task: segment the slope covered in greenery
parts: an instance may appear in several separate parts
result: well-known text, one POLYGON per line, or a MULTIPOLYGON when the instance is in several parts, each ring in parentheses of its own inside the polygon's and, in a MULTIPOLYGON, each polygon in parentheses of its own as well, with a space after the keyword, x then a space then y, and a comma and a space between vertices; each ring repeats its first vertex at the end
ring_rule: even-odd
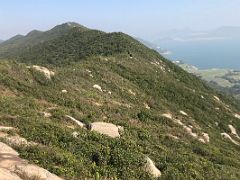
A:
POLYGON ((222 137, 221 133, 227 132, 236 142, 240 142, 236 136, 232 135, 228 125, 230 124, 240 131, 240 120, 235 116, 240 110, 239 105, 232 99, 216 92, 196 77, 186 72, 164 58, 154 51, 149 49, 130 37, 122 33, 105 33, 100 31, 92 30, 81 32, 74 28, 61 36, 32 46, 5 60, 1 60, 0 67, 0 125, 16 127, 20 135, 30 141, 38 142, 39 146, 21 146, 15 147, 22 157, 66 179, 154 179, 145 170, 145 157, 149 157, 154 161, 156 166, 162 173, 161 179, 240 179, 239 169, 240 165, 239 146, 222 137), (89 125, 93 122, 110 122, 124 128, 120 138, 113 138, 81 128, 67 119, 65 115, 69 115, 89 125), (203 132, 208 134, 210 138, 210 143, 203 143, 189 134, 182 125, 162 115, 168 113, 192 129, 199 137, 203 132), (30 66, 33 64, 39 64, 46 67, 55 73, 50 79, 30 66), (103 91, 96 90, 93 85, 99 85, 103 91), (51 113, 50 117, 44 117, 44 112, 51 113), (77 132, 79 136, 73 137, 72 132, 77 132))
POLYGON ((76 23, 68 22, 70 23, 66 23, 57 26, 48 31, 45 32, 34 30, 30 32, 25 36, 21 35, 17 35, 12 38, 8 40, 3 42, 0 47, 0 57, 7 57, 7 58, 11 57, 15 57, 20 53, 40 43, 54 39, 66 34, 72 29, 76 29, 80 32, 88 31, 89 29, 76 23))

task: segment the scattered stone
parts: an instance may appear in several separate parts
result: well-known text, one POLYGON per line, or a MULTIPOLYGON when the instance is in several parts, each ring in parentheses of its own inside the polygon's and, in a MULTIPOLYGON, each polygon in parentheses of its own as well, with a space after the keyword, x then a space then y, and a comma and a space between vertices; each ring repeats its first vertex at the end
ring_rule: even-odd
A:
POLYGON ((168 113, 164 113, 163 115, 162 113, 162 116, 172 120, 173 119, 172 114, 168 113))
POLYGON ((204 99, 204 97, 205 96, 201 95, 201 98, 204 99))
POLYGON ((180 138, 171 134, 168 135, 168 136, 176 140, 177 140, 179 139, 180 138))
POLYGON ((60 92, 65 93, 69 92, 68 91, 64 89, 60 92))
MULTIPOLYGON (((183 127, 183 128, 187 133, 188 134, 193 137, 193 138, 198 140, 203 143, 207 143, 211 140, 210 139, 207 133, 202 133, 202 136, 199 137, 197 133, 194 133, 192 129, 193 129, 193 126, 190 125, 188 126, 181 122, 181 120, 173 118, 172 114, 168 113, 164 113, 166 114, 162 114, 162 116, 167 118, 171 120, 175 123, 183 127)), ((180 114, 182 114, 185 112, 183 111, 184 112, 180 114)))
POLYGON ((43 116, 46 118, 49 118, 53 115, 51 113, 47 112, 43 112, 43 116))
POLYGON ((179 111, 182 115, 187 116, 189 115, 185 112, 181 110, 182 111, 179 111))
POLYGON ((210 138, 208 134, 206 133, 202 133, 202 137, 199 137, 198 140, 203 143, 209 143, 210 142, 210 138))
POLYGON ((236 130, 232 125, 228 125, 229 129, 231 130, 231 134, 235 135, 239 140, 240 138, 236 130))
POLYGON ((197 134, 192 132, 192 128, 189 127, 185 125, 183 127, 189 135, 193 137, 193 138, 197 138, 199 136, 197 134))
POLYGON ((144 103, 145 108, 149 110, 151 109, 150 106, 146 103, 144 103))
POLYGON ((236 145, 240 145, 240 143, 236 142, 238 141, 233 140, 229 134, 225 133, 221 133, 221 134, 224 138, 229 140, 236 145))
POLYGON ((79 135, 79 133, 75 131, 72 133, 72 134, 74 138, 77 138, 79 135))
POLYGON ((235 116, 236 118, 240 119, 240 115, 238 114, 234 114, 234 118, 235 116))
POLYGON ((88 69, 86 69, 86 72, 91 73, 92 73, 92 71, 88 69))
POLYGON ((15 128, 13 127, 0 126, 0 131, 4 131, 15 130, 15 128))
POLYGON ((154 162, 148 157, 147 156, 146 161, 145 167, 144 167, 146 172, 147 172, 155 178, 157 178, 161 176, 161 171, 156 167, 154 162))
POLYGON ((68 115, 64 116, 66 117, 70 120, 74 122, 79 126, 82 128, 86 127, 85 126, 85 124, 79 121, 72 117, 68 115))
POLYGON ((102 104, 97 102, 93 102, 94 105, 98 107, 101 107, 102 105, 102 104))
POLYGON ((91 131, 95 131, 101 134, 103 134, 113 138, 120 138, 119 129, 119 127, 111 123, 99 122, 95 122, 91 124, 91 131))
POLYGON ((55 75, 55 72, 51 71, 45 67, 35 65, 33 66, 32 67, 32 68, 44 74, 47 79, 51 79, 51 77, 55 75))
POLYGON ((125 107, 127 108, 131 108, 132 106, 128 104, 126 104, 116 101, 112 101, 111 100, 112 104, 125 107))
POLYGON ((216 96, 213 96, 216 101, 220 102, 220 98, 216 96))
POLYGON ((110 91, 108 91, 108 94, 111 95, 113 93, 110 91))
POLYGON ((101 92, 103 92, 102 88, 100 87, 102 86, 100 86, 96 84, 92 87, 100 91, 101 92))
POLYGON ((134 92, 130 89, 128 91, 131 95, 136 96, 136 93, 134 92))

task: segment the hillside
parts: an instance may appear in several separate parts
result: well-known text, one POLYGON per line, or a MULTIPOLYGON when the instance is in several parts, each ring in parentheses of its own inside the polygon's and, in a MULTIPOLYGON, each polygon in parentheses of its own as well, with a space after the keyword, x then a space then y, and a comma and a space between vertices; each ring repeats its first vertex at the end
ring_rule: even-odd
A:
POLYGON ((26 50, 37 44, 57 38, 65 34, 68 34, 69 30, 76 29, 81 32, 88 31, 88 29, 87 28, 76 23, 69 22, 57 26, 48 31, 44 32, 38 31, 39 30, 34 30, 30 32, 25 36, 21 35, 17 35, 12 38, 8 40, 3 42, 0 47, 0 57, 13 57, 17 56, 21 52, 26 50))
POLYGON ((193 66, 184 63, 178 62, 180 63, 175 63, 184 69, 185 70, 198 76, 202 79, 208 82, 209 85, 214 88, 218 90, 234 96, 235 98, 240 99, 240 71, 236 70, 228 69, 209 69, 201 70, 193 66))
MULTIPOLYGON (((20 37, 21 41, 26 43, 21 44, 18 38, 12 41, 11 46, 6 47, 6 42, 0 46, 2 60, 0 62, 0 127, 10 127, 15 128, 2 132, 8 134, 9 138, 2 136, 1 141, 9 145, 19 153, 20 157, 65 179, 156 179, 154 176, 160 179, 240 179, 240 155, 240 137, 236 134, 240 132, 240 106, 232 99, 213 90, 195 76, 190 74, 129 36, 122 33, 107 33, 95 30, 84 29, 80 27, 70 28, 60 35, 53 34, 53 38, 46 38, 42 36, 36 41, 28 37, 20 37), (10 136, 19 136, 32 143, 13 143, 10 136), (25 44, 30 44, 26 49, 25 44), (15 51, 15 46, 20 49, 15 51)), ((33 34, 46 34, 46 32, 34 32, 33 34)))

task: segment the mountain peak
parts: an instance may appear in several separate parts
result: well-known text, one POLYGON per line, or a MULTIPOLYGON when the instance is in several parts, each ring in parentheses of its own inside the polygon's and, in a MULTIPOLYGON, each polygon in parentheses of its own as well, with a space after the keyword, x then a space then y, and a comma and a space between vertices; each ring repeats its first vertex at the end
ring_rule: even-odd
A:
POLYGON ((27 35, 27 36, 31 36, 35 35, 40 34, 43 32, 38 30, 37 30, 34 30, 30 31, 27 35))
POLYGON ((77 23, 73 22, 67 22, 62 24, 61 24, 54 27, 52 30, 59 30, 57 31, 61 30, 59 31, 64 30, 68 30, 74 28, 79 28, 79 29, 84 31, 89 29, 77 23))

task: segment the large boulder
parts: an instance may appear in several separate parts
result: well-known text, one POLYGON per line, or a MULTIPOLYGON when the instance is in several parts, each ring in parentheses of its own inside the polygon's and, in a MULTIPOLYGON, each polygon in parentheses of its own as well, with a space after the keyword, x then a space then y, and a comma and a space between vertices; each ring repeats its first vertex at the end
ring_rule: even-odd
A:
POLYGON ((30 164, 25 160, 20 158, 18 152, 11 148, 11 147, 4 143, 0 142, 0 179, 8 180, 19 180, 20 178, 13 173, 15 173, 21 177, 24 177, 24 179, 33 179, 35 178, 43 180, 61 180, 61 178, 38 166, 30 164), (5 177, 5 176, 10 178, 2 178, 5 177))
POLYGON ((45 67, 35 65, 31 67, 34 69, 35 69, 35 70, 40 72, 44 74, 44 75, 47 79, 51 79, 51 77, 55 75, 55 72, 51 71, 45 67))
POLYGON ((101 134, 103 134, 113 138, 118 138, 120 137, 119 130, 119 126, 117 126, 111 123, 99 122, 95 122, 91 124, 91 131, 95 131, 101 134))
POLYGON ((154 162, 148 157, 146 159, 146 163, 144 168, 146 169, 144 170, 155 178, 157 178, 161 176, 161 171, 156 167, 154 162))

